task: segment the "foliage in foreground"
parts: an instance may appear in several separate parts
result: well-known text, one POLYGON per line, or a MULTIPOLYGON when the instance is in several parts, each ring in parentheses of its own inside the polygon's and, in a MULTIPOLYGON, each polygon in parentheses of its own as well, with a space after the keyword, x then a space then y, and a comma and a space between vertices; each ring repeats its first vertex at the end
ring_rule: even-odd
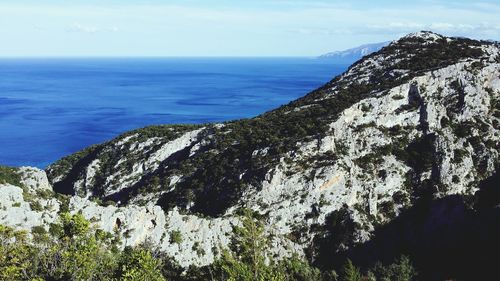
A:
POLYGON ((61 216, 61 223, 50 225, 50 235, 41 226, 33 229, 33 239, 29 241, 27 232, 15 230, 9 227, 0 226, 0 280, 165 280, 160 272, 161 261, 154 258, 150 251, 141 248, 129 249, 120 252, 117 247, 118 242, 113 235, 90 227, 90 223, 81 214, 71 215, 65 212, 61 216))
POLYGON ((220 259, 210 266, 203 268, 190 268, 185 272, 171 260, 153 252, 145 247, 127 248, 121 252, 118 247, 119 242, 114 235, 92 228, 90 223, 80 214, 71 215, 67 213, 62 213, 60 224, 52 224, 48 234, 41 226, 33 229, 33 239, 28 239, 27 232, 15 230, 9 227, 0 226, 0 280, 149 280, 153 281, 168 280, 214 280, 237 281, 331 281, 386 280, 408 281, 414 280, 415 272, 409 260, 404 257, 389 266, 378 264, 364 275, 349 259, 339 275, 334 271, 323 272, 296 255, 283 259, 277 260, 270 255, 271 239, 265 232, 264 226, 251 211, 246 210, 239 226, 235 227, 233 240, 229 248, 222 251, 220 259))

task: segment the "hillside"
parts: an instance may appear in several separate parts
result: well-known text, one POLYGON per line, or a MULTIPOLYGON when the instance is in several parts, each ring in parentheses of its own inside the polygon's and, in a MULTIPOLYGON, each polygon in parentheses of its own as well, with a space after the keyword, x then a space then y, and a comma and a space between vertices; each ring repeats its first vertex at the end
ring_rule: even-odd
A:
POLYGON ((378 51, 389 44, 391 42, 382 42, 378 43, 375 43, 362 45, 357 47, 339 51, 330 52, 319 56, 318 59, 326 59, 340 63, 352 63, 360 59, 365 56, 378 51))
MULTIPOLYGON (((46 227, 57 219, 56 213, 63 208, 75 213, 79 211, 103 230, 121 235, 125 246, 148 241, 184 267, 208 265, 216 259, 219 248, 229 244, 233 225, 239 224, 239 215, 244 208, 255 210, 264 218, 267 232, 273 235, 273 250, 278 257, 295 253, 305 256, 323 269, 335 266, 347 256, 361 264, 369 265, 377 260, 389 260, 402 253, 410 255, 423 270, 422 274, 438 279, 456 275, 470 280, 469 271, 456 265, 464 254, 456 254, 457 263, 443 264, 437 270, 434 261, 452 256, 448 250, 462 244, 467 250, 478 237, 494 238, 499 229, 494 223, 498 215, 499 192, 495 190, 499 160, 500 76, 500 47, 498 43, 446 37, 430 32, 420 32, 405 36, 356 62, 344 73, 320 88, 295 101, 257 117, 218 124, 152 126, 130 132, 66 157, 49 166, 45 172, 29 168, 2 173, 5 182, 0 189, 0 205, 17 207, 0 210, 0 223, 28 230, 40 224, 46 227), (171 233, 177 233, 183 238, 181 243, 172 242, 171 233), (452 236, 465 230, 468 236, 452 236), (428 258, 436 250, 436 260, 428 258), (50 195, 51 186, 58 196, 50 195)), ((478 243, 477 248, 492 251, 500 244, 478 243)))

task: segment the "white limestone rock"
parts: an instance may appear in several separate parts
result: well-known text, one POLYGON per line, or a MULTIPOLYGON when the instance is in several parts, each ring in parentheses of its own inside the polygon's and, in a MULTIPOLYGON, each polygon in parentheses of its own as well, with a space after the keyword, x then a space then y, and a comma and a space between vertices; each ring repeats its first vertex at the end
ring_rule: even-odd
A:
POLYGON ((37 190, 53 190, 49 183, 46 173, 44 171, 37 168, 24 166, 26 167, 20 167, 18 170, 21 176, 21 183, 25 185, 31 192, 35 192, 37 190))
MULTIPOLYGON (((163 210, 155 204, 161 196, 176 189, 190 175, 182 175, 177 166, 174 173, 164 173, 177 161, 168 162, 170 156, 195 157, 214 141, 214 130, 226 128, 221 123, 212 127, 183 131, 171 139, 152 137, 145 139, 135 134, 117 140, 102 148, 113 161, 107 162, 92 158, 79 168, 74 187, 78 195, 70 200, 70 209, 72 213, 80 212, 98 227, 121 236, 124 246, 150 243, 173 258, 182 266, 210 264, 216 257, 217 249, 228 245, 233 226, 238 224, 237 210, 243 207, 251 208, 265 215, 266 231, 280 238, 273 239, 274 251, 281 256, 302 252, 317 235, 312 226, 321 227, 332 213, 345 207, 353 220, 361 226, 356 230, 354 242, 368 241, 376 225, 387 223, 411 205, 412 190, 408 185, 407 176, 412 167, 393 151, 405 149, 412 142, 431 135, 435 140, 433 167, 422 172, 417 176, 419 180, 428 180, 435 176, 439 181, 438 198, 450 195, 474 195, 478 182, 492 174, 500 157, 497 149, 500 137, 494 103, 500 101, 500 77, 499 48, 495 45, 479 45, 486 57, 457 60, 447 66, 420 72, 410 80, 408 69, 392 69, 383 75, 388 78, 403 77, 408 79, 384 90, 367 93, 366 98, 351 105, 329 121, 325 133, 296 143, 298 148, 284 153, 279 160, 266 167, 264 179, 247 187, 233 205, 217 218, 205 218, 192 213, 191 205, 174 207, 163 210), (162 190, 149 189, 141 194, 136 194, 121 206, 102 206, 88 199, 100 193, 101 198, 137 188, 138 183, 152 175, 164 175, 168 186, 162 190), (96 178, 102 175, 102 170, 108 163, 111 171, 97 184, 96 178), (470 123, 466 136, 456 131, 470 123), (181 241, 171 241, 173 233, 182 237, 181 241), (409 104, 416 99, 416 105, 409 104)), ((343 83, 371 84, 372 75, 405 59, 405 54, 395 51, 391 53, 381 52, 359 62, 338 78, 337 83, 330 84, 324 94, 315 96, 311 104, 290 109, 284 115, 314 109, 317 102, 333 98, 341 91, 343 83)), ((6 217, 1 222, 27 229, 43 221, 44 213, 31 210, 19 187, 4 185, 0 189, 0 215, 6 217), (20 203, 18 210, 11 207, 16 201, 20 203)), ((420 32, 401 39, 415 38, 414 42, 424 41, 426 46, 437 42, 458 40, 426 32, 420 32)), ((36 172, 36 178, 24 177, 22 182, 33 191, 37 188, 46 189, 48 184, 42 173, 36 172)), ((251 159, 270 156, 273 148, 265 145, 251 152, 251 159)), ((242 180, 248 171, 239 171, 235 176, 242 180)), ((47 222, 54 221, 56 217, 48 217, 47 222)), ((213 148, 212 154, 222 153, 213 148)), ((62 179, 56 175, 54 183, 62 179)), ((231 140, 235 146, 239 141, 231 140)))
POLYGON ((34 226, 42 226, 48 231, 49 224, 55 222, 58 218, 57 213, 59 210, 60 203, 54 199, 36 199, 32 202, 25 201, 22 187, 15 186, 8 184, 0 184, 0 224, 30 231, 34 226), (40 206, 41 210, 34 210, 33 202, 37 202, 40 206))

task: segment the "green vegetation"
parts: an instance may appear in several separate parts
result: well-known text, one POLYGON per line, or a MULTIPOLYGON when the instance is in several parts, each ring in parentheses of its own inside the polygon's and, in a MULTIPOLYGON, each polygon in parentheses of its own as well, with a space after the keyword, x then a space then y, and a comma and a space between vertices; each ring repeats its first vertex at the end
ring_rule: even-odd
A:
POLYGON ((173 243, 179 244, 182 243, 183 240, 181 232, 177 230, 175 230, 171 232, 170 237, 170 242, 173 243))
POLYGON ((482 44, 492 44, 468 39, 459 38, 449 41, 445 38, 439 39, 432 43, 425 45, 425 39, 421 38, 414 38, 410 37, 399 41, 399 44, 393 44, 386 47, 381 50, 382 53, 393 55, 394 59, 402 59, 393 65, 391 69, 407 69, 414 72, 418 72, 423 70, 444 67, 466 58, 479 58, 483 55, 483 51, 478 47, 482 44), (410 54, 419 54, 415 56, 407 56, 410 54))
POLYGON ((149 280, 164 280, 160 272, 161 261, 154 259, 150 251, 140 248, 126 250, 122 252, 117 250, 117 240, 110 234, 90 227, 90 223, 79 214, 73 215, 63 213, 59 224, 52 225, 50 229, 51 237, 43 227, 33 227, 32 232, 34 240, 29 242, 26 231, 17 231, 8 227, 0 226, 0 280, 149 280))
MULTIPOLYGON (((166 209, 176 206, 190 206, 189 211, 211 216, 220 215, 237 201, 248 185, 258 186, 268 171, 290 152, 295 151, 303 142, 318 140, 327 133, 329 126, 344 110, 354 104, 399 84, 405 83, 423 71, 446 66, 465 58, 479 58, 482 54, 477 42, 464 39, 442 40, 422 46, 420 39, 410 38, 385 48, 376 55, 385 55, 383 70, 374 70, 369 77, 369 83, 361 84, 338 77, 323 87, 296 101, 255 118, 228 122, 221 126, 207 124, 200 134, 205 144, 192 156, 190 146, 165 160, 154 173, 145 175, 134 185, 109 198, 95 199, 96 203, 113 206, 115 200, 124 203, 135 194, 165 191, 172 175, 184 175, 176 188, 164 193, 159 203, 166 209), (396 69, 410 70, 408 76, 386 75, 396 69)), ((402 256, 390 265, 376 264, 359 267, 348 258, 338 258, 346 264, 341 269, 318 268, 295 254, 280 260, 272 255, 274 238, 267 234, 259 215, 244 209, 241 224, 235 227, 233 240, 227 249, 223 249, 215 263, 209 267, 182 269, 170 259, 143 246, 119 251, 119 240, 113 235, 94 228, 82 215, 66 213, 68 197, 46 191, 36 194, 45 199, 56 195, 66 202, 61 205, 61 222, 50 225, 48 231, 42 226, 32 227, 33 240, 29 241, 27 233, 0 225, 0 280, 211 280, 276 281, 295 280, 306 281, 415 280, 417 275, 408 257, 402 256)), ((148 156, 134 151, 132 144, 154 138, 160 138, 145 154, 154 152, 156 148, 188 131, 202 127, 195 125, 166 125, 149 127, 129 132, 109 142, 89 148, 60 160, 49 168, 49 177, 65 176, 63 180, 55 186, 66 191, 82 174, 82 170, 95 160, 101 161, 93 185, 93 194, 98 198, 104 194, 105 180, 118 169, 126 174, 138 160, 148 156), (129 137, 129 142, 122 143, 123 139, 129 137)), ((394 217, 398 207, 411 199, 412 192, 433 183, 419 181, 423 172, 435 173, 431 167, 439 160, 435 135, 425 135, 409 142, 403 127, 382 128, 371 122, 358 126, 355 130, 374 128, 393 138, 393 143, 373 148, 368 153, 353 161, 360 167, 371 171, 380 178, 387 178, 387 171, 377 169, 387 155, 393 154, 412 169, 407 174, 404 186, 408 192, 398 192, 378 206, 381 214, 389 218, 394 217)), ((351 215, 348 207, 329 213, 324 225, 298 226, 291 236, 300 241, 300 233, 316 231, 310 251, 316 259, 314 265, 326 265, 325 261, 341 255, 343 249, 353 249, 360 225, 351 215)), ((452 113, 440 120, 441 127, 450 129, 458 136, 466 139, 476 153, 484 148, 481 132, 489 129, 488 124, 473 121, 456 123, 452 113)), ((331 165, 339 155, 348 153, 348 147, 342 143, 336 143, 336 153, 325 153, 296 162, 298 168, 305 170, 314 165, 331 165)), ((21 178, 16 168, 0 167, 0 182, 21 186, 21 178)), ((459 80, 449 84, 459 96, 455 110, 461 109, 463 94, 459 80)), ((25 191, 25 201, 30 203, 31 209, 40 211, 43 206, 25 191)), ((462 162, 470 153, 464 149, 455 149, 454 163, 462 162)), ((401 107, 401 111, 422 107, 420 100, 414 99, 401 107)), ((180 244, 184 241, 180 231, 171 231, 170 243, 180 244)), ((493 116, 500 116, 500 101, 492 99, 490 109, 493 116)), ((200 256, 206 255, 198 242, 191 247, 200 256)), ((366 113, 373 109, 367 104, 362 104, 360 110, 366 113)), ((498 147, 493 140, 488 140, 490 150, 498 147)), ((460 176, 454 175, 451 182, 460 183, 460 176)), ((393 95, 393 100, 404 99, 404 95, 393 95)), ((481 171, 484 162, 474 160, 481 171)), ((330 203, 321 198, 319 207, 330 203)), ((471 67, 483 67, 479 62, 471 67)), ((354 64, 350 69, 359 72, 354 64)), ((12 207, 21 207, 19 202, 12 207)))
POLYGON ((4 166, 0 166, 0 184, 9 184, 17 186, 23 186, 21 183, 21 176, 17 170, 18 169, 4 166))
POLYGON ((343 275, 341 279, 343 281, 363 281, 362 276, 360 271, 357 267, 353 265, 352 261, 349 259, 348 259, 345 264, 343 270, 343 275))
POLYGON ((266 263, 266 256, 269 245, 269 237, 264 235, 264 225, 260 222, 252 217, 253 214, 247 209, 245 216, 242 220, 242 226, 234 228, 235 236, 232 243, 231 248, 223 251, 221 260, 217 263, 216 267, 220 268, 224 280, 239 280, 243 281, 262 280, 285 280, 285 272, 279 267, 277 261, 271 260, 266 263))
POLYGON ((406 98, 404 96, 400 94, 397 94, 391 97, 395 100, 400 100, 406 98))
POLYGON ((75 190, 67 190, 79 175, 79 171, 88 165, 94 160, 99 160, 100 168, 97 170, 94 183, 95 189, 93 193, 96 198, 103 195, 102 187, 105 187, 105 178, 112 173, 117 171, 115 164, 120 158, 128 159, 119 166, 131 173, 133 164, 141 157, 145 157, 147 155, 138 154, 132 149, 128 149, 121 151, 109 148, 116 145, 125 138, 131 138, 126 142, 127 148, 130 148, 131 143, 144 141, 150 138, 158 137, 165 143, 175 138, 188 131, 201 127, 201 125, 156 125, 130 131, 110 141, 89 147, 81 151, 63 158, 54 163, 47 168, 47 176, 51 179, 64 174, 64 180, 60 182, 54 183, 54 188, 57 192, 67 194, 73 194, 75 190))
POLYGON ((397 280, 406 281, 415 280, 415 271, 407 258, 403 257, 387 267, 379 263, 363 272, 348 259, 345 266, 338 275, 335 270, 320 270, 296 255, 282 259, 276 259, 271 254, 271 242, 273 238, 266 234, 263 224, 258 215, 248 210, 242 210, 241 225, 234 227, 234 236, 229 248, 223 250, 218 260, 212 265, 202 268, 191 267, 185 272, 169 258, 156 254, 142 246, 134 248, 127 247, 122 251, 118 250, 118 240, 111 234, 91 227, 89 222, 80 214, 71 215, 67 213, 62 213, 60 223, 51 225, 49 233, 41 226, 33 227, 32 232, 34 239, 30 241, 25 231, 19 231, 0 225, 0 280, 29 280, 33 281, 50 280, 56 281, 69 280, 149 280, 153 281, 170 280, 192 281, 199 280, 242 281, 328 281, 343 280, 347 281, 370 280, 397 280))
POLYGON ((153 257, 150 251, 143 249, 138 249, 126 248, 124 252, 121 255, 118 265, 119 270, 117 275, 121 277, 120 280, 129 281, 143 280, 154 281, 160 281, 165 279, 159 269, 161 264, 160 261, 153 257))
POLYGON ((365 155, 359 158, 355 159, 354 158, 354 163, 360 167, 365 170, 372 170, 383 162, 382 155, 376 152, 372 152, 365 155))
POLYGON ((408 140, 401 140, 401 143, 394 145, 390 147, 391 151, 399 160, 404 162, 410 167, 418 174, 431 169, 434 162, 435 156, 435 142, 436 136, 432 134, 428 134, 416 139, 408 143, 408 140))
POLYGON ((73 154, 67 156, 57 161, 57 162, 50 166, 50 169, 48 169, 48 176, 50 177, 53 175, 65 175, 73 168, 78 165, 77 163, 95 151, 99 149, 100 145, 94 145, 73 154))
MULTIPOLYGON (((199 137, 204 140, 204 146, 192 156, 188 147, 161 163, 156 171, 137 179, 138 183, 107 198, 103 198, 125 203, 132 197, 138 194, 171 190, 163 193, 158 203, 166 210, 176 206, 181 207, 190 206, 189 211, 203 215, 216 216, 223 214, 228 208, 234 205, 249 185, 259 187, 267 172, 278 164, 287 153, 297 150, 301 143, 318 140, 328 132, 330 123, 336 120, 344 110, 376 93, 380 93, 409 81, 422 72, 447 66, 464 59, 479 58, 484 55, 479 45, 489 43, 456 38, 452 40, 441 39, 427 44, 422 44, 423 39, 409 37, 388 46, 351 66, 348 72, 354 77, 361 75, 368 75, 369 83, 358 83, 348 77, 337 77, 322 87, 299 99, 272 111, 263 114, 255 118, 227 122, 222 126, 206 124, 199 137), (375 56, 382 56, 381 69, 366 70, 363 64, 375 56), (169 178, 179 175, 183 176, 175 189, 169 188, 169 178), (410 70, 405 74, 386 75, 401 69, 410 70), (266 150, 266 153, 253 153, 266 150)), ((104 194, 105 179, 117 170, 115 166, 121 158, 126 160, 119 165, 124 174, 131 169, 137 159, 147 157, 147 155, 137 155, 130 148, 131 143, 154 137, 160 138, 165 142, 199 126, 186 126, 154 126, 130 132, 112 141, 70 158, 65 158, 51 166, 49 176, 54 178, 65 171, 71 170, 61 183, 55 185, 57 191, 73 186, 81 175, 81 171, 95 159, 100 159, 100 167, 96 174, 92 192, 97 197, 104 194), (122 149, 117 149, 114 145, 127 136, 133 137, 122 149)), ((404 153, 404 146, 397 146, 400 156, 411 162, 412 166, 419 166, 416 161, 418 154, 424 156, 423 168, 428 169, 429 153, 404 153)), ((421 103, 410 103, 402 108, 415 107, 421 103)), ((370 111, 369 106, 363 105, 361 110, 370 111)), ((379 157, 364 160, 379 160, 379 157)))
POLYGON ((362 104, 361 109, 363 112, 367 112, 371 111, 372 107, 371 105, 367 104, 362 104))
POLYGON ((391 200, 387 201, 385 201, 381 203, 380 204, 378 207, 379 208, 379 212, 390 219, 392 219, 396 217, 395 206, 394 202, 391 200))
POLYGON ((126 137, 137 135, 134 139, 136 141, 144 141, 150 138, 155 137, 161 136, 163 138, 169 139, 173 139, 177 137, 181 134, 188 131, 197 129, 203 126, 201 125, 194 125, 188 124, 190 125, 162 125, 150 126, 130 131, 120 136, 118 139, 122 139, 126 137))
POLYGON ((270 281, 334 281, 388 280, 408 281, 415 280, 416 273, 408 258, 402 257, 392 264, 385 266, 379 263, 364 272, 348 259, 338 275, 335 270, 321 270, 311 265, 296 255, 280 260, 274 259, 270 254, 271 237, 265 234, 262 222, 257 218, 260 216, 248 210, 243 210, 242 225, 234 228, 234 237, 229 249, 224 250, 220 259, 212 266, 212 270, 215 274, 215 280, 270 281))
POLYGON ((31 210, 41 212, 39 211, 43 211, 43 207, 42 206, 38 201, 33 201, 35 202, 31 202, 30 205, 31 210))
POLYGON ((462 148, 460 149, 455 149, 454 152, 453 162, 456 163, 461 163, 465 157, 467 157, 469 155, 468 151, 462 148))
POLYGON ((391 280, 398 281, 410 281, 416 279, 417 273, 411 263, 410 259, 405 256, 401 256, 393 263, 387 266, 380 263, 376 263, 374 267, 368 272, 368 276, 372 276, 372 280, 380 280, 387 281, 391 280))

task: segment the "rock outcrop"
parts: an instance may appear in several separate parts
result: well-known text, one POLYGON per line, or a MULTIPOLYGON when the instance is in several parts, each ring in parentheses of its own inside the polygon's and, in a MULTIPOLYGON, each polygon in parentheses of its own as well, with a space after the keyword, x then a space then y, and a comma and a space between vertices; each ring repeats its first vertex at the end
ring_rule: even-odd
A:
MULTIPOLYGON (((155 126, 134 131, 60 160, 46 168, 50 183, 57 192, 72 195, 69 205, 70 212, 79 212, 105 230, 118 233, 122 237, 124 246, 148 242, 175 258, 182 266, 210 264, 214 259, 217 248, 228 244, 232 226, 238 223, 237 215, 240 208, 252 208, 265 216, 269 232, 276 234, 276 250, 279 255, 295 252, 301 254, 312 247, 327 230, 332 216, 346 216, 352 224, 348 238, 331 251, 340 251, 369 240, 376 228, 393 220, 423 197, 441 198, 449 195, 474 196, 480 183, 494 174, 499 165, 500 71, 500 47, 496 43, 446 37, 429 32, 419 32, 404 37, 355 63, 346 72, 319 89, 294 102, 252 119, 199 126, 155 126), (173 232, 181 235, 182 241, 170 239, 173 232), (105 207, 95 202, 107 202, 105 207)), ((45 226, 56 219, 53 214, 60 208, 56 199, 43 199, 40 204, 44 207, 53 204, 52 212, 33 210, 23 197, 23 188, 3 184, 0 188, 0 215, 1 223, 28 229, 38 223, 45 226), (18 203, 19 210, 14 211, 12 204, 18 203)), ((32 193, 49 187, 42 172, 35 171, 36 176, 23 178, 23 183, 32 193)))

